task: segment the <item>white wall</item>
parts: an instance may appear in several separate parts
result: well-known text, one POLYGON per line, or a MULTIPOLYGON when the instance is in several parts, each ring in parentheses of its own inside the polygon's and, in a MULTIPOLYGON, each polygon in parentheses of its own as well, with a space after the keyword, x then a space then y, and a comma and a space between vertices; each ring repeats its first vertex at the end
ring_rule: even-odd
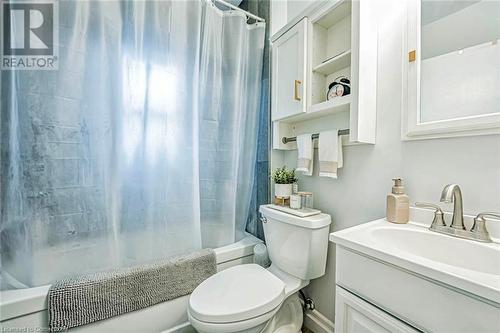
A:
MULTIPOLYGON (((404 142, 400 140, 401 124, 402 30, 400 0, 378 0, 383 14, 379 29, 379 48, 377 114, 377 144, 344 147, 344 168, 340 170, 338 181, 319 177, 316 169, 313 177, 300 176, 299 185, 302 190, 310 190, 314 192, 314 203, 316 207, 331 215, 333 219, 332 231, 342 229, 385 216, 385 198, 391 187, 391 177, 403 176, 412 203, 418 201, 438 202, 442 188, 447 184, 452 182, 461 184, 464 197, 465 213, 475 214, 480 211, 491 210, 500 211, 500 136, 488 136, 404 142)), ((326 275, 312 282, 308 290, 319 311, 333 321, 334 317, 334 300, 335 258, 334 245, 330 244, 326 275)), ((288 167, 296 166, 296 151, 280 152, 275 151, 273 155, 273 168, 280 165, 281 157, 288 167)), ((447 205, 446 210, 453 208, 447 205)))
POLYGON ((299 14, 313 2, 318 1, 316 0, 288 0, 287 3, 287 10, 288 20, 290 20, 294 18, 299 14))
POLYGON ((270 36, 272 36, 277 32, 284 26, 285 26, 288 20, 287 9, 287 0, 270 0, 270 15, 271 19, 269 23, 270 25, 270 36))
POLYGON ((271 22, 270 35, 272 36, 288 22, 292 20, 313 2, 323 1, 321 0, 271 0, 270 4, 271 6, 271 22))

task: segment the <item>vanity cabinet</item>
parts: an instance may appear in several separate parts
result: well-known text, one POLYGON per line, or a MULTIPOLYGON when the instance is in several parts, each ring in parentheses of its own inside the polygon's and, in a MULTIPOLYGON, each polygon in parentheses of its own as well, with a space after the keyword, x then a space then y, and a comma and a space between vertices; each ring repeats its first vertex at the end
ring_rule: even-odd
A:
POLYGON ((443 332, 466 333, 474 332, 489 333, 497 333, 500 326, 500 312, 499 303, 467 292, 430 278, 386 262, 380 259, 337 245, 336 250, 336 310, 335 318, 336 328, 343 332, 443 332))
POLYGON ((292 27, 286 32, 273 44, 272 55, 272 120, 276 121, 306 112, 306 99, 304 93, 304 87, 306 84, 306 75, 307 54, 306 50, 307 22, 307 18, 303 18, 301 21, 292 27))
POLYGON ((284 150, 296 149, 296 143, 283 143, 282 138, 334 129, 349 130, 349 135, 342 138, 344 143, 375 143, 376 129, 377 64, 378 24, 377 9, 373 1, 367 0, 350 1, 346 0, 328 0, 320 3, 313 3, 296 20, 291 22, 272 37, 272 95, 271 112, 273 124, 273 148, 284 150), (347 78, 350 82, 350 92, 328 98, 329 87, 342 78, 347 78))

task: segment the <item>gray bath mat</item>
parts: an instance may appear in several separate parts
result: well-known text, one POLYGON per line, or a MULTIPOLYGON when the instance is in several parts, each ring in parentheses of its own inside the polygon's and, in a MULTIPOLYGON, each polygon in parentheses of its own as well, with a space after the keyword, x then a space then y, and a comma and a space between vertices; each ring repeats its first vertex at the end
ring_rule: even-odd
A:
POLYGON ((214 251, 210 249, 206 249, 186 255, 167 259, 150 264, 104 272, 84 275, 59 281, 53 284, 49 290, 48 299, 49 327, 51 332, 61 331, 123 314, 189 294, 205 279, 216 273, 216 259, 214 251))

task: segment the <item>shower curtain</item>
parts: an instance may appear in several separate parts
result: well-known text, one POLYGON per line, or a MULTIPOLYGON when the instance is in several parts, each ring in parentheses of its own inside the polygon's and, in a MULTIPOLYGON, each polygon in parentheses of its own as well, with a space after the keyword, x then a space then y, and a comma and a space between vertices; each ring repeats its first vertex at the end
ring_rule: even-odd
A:
POLYGON ((245 15, 234 11, 223 12, 206 0, 187 1, 59 1, 59 71, 3 71, 1 78, 1 240, 2 288, 14 288, 43 285, 69 275, 132 265, 205 247, 218 247, 237 241, 243 237, 249 209, 256 155, 258 117, 265 27, 263 23, 247 24, 245 15))

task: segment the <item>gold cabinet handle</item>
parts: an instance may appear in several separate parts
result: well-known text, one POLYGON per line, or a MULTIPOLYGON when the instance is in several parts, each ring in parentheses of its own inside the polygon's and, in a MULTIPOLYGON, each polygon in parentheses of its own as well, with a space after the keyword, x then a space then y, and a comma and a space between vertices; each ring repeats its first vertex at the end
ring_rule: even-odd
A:
POLYGON ((299 96, 299 86, 302 82, 299 80, 295 80, 294 83, 294 100, 299 101, 301 101, 301 98, 299 96))
POLYGON ((416 59, 416 50, 413 50, 408 53, 408 58, 409 62, 414 62, 416 59))

